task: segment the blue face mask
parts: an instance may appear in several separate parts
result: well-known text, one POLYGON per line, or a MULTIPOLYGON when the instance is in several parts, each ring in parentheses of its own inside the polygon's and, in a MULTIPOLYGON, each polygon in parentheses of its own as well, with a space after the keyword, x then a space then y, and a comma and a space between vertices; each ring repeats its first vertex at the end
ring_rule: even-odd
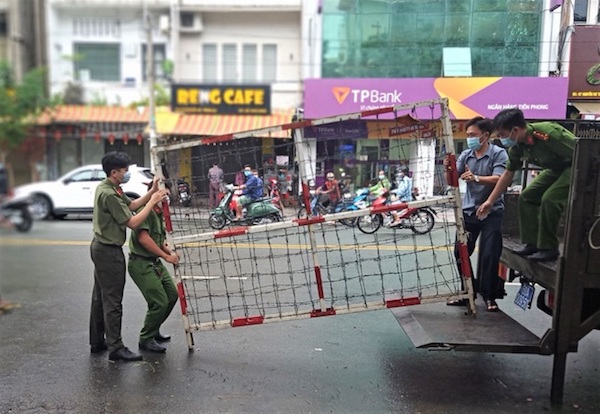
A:
POLYGON ((501 142, 504 147, 509 148, 515 145, 516 145, 516 141, 514 141, 509 137, 503 137, 502 139, 501 137, 501 142))
POLYGON ((250 171, 245 170, 244 173, 244 175, 248 177, 248 176, 252 175, 252 172, 250 171))
POLYGON ((120 179, 120 184, 124 184, 128 182, 129 181, 131 177, 131 173, 128 171, 126 172, 125 172, 122 179, 120 179))
POLYGON ((381 180, 382 180, 386 177, 384 175, 380 175, 377 177, 381 180))
POLYGON ((467 140, 467 145, 469 149, 476 151, 480 149, 482 145, 480 142, 480 137, 468 137, 467 140))
POLYGON ((126 183, 130 180, 131 176, 131 172, 127 171, 124 175, 123 180, 122 179, 121 184, 125 184, 126 183))

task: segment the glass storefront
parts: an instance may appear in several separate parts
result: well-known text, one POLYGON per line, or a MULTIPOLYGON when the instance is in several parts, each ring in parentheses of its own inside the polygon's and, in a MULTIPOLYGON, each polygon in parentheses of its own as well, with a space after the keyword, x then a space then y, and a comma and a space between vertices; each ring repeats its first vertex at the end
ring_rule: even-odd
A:
POLYGON ((470 52, 470 63, 473 77, 504 76, 538 76, 540 34, 543 2, 538 0, 429 0, 409 1, 387 0, 323 0, 323 43, 322 78, 410 78, 443 76, 443 54, 445 48, 467 48, 470 52))

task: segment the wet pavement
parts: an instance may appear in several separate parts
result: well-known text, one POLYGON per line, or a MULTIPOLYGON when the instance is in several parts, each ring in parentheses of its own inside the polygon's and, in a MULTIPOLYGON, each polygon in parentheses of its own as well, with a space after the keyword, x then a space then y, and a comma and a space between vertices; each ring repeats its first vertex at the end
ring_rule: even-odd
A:
MULTIPOLYGON (((165 355, 147 354, 144 363, 108 363, 107 354, 90 355, 88 343, 88 322, 92 280, 92 264, 89 258, 90 221, 36 222, 32 234, 0 234, 0 291, 5 298, 22 306, 0 316, 0 413, 214 413, 543 413, 600 413, 600 331, 595 331, 581 341, 578 352, 568 356, 564 402, 563 406, 552 406, 549 399, 552 358, 547 356, 416 350, 390 311, 376 311, 205 332, 195 334, 195 352, 188 352, 178 306, 162 329, 174 337, 165 355)), ((134 284, 127 280, 124 303, 123 337, 126 345, 137 351, 137 335, 145 314, 145 302, 134 284)), ((549 318, 538 310, 523 311, 511 303, 518 287, 508 285, 509 298, 499 302, 500 307, 539 336, 549 325, 549 318)))

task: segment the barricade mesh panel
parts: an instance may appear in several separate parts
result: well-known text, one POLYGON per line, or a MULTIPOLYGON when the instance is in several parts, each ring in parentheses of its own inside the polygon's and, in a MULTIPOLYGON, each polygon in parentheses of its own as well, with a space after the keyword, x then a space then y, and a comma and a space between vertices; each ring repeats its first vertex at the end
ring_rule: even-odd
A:
POLYGON ((169 148, 159 153, 173 191, 170 209, 173 242, 181 260, 177 273, 186 325, 190 331, 381 308, 443 300, 463 294, 454 251, 456 232, 456 197, 446 196, 441 164, 448 136, 443 136, 441 119, 419 121, 414 114, 412 118, 370 123, 367 132, 345 121, 331 122, 317 128, 279 132, 276 137, 225 139, 214 143, 199 142, 191 148, 169 148), (233 190, 220 186, 218 207, 211 206, 209 170, 215 162, 223 169, 224 184, 241 184, 240 172, 246 164, 256 169, 263 180, 265 200, 254 204, 264 206, 254 211, 249 204, 244 221, 234 221, 233 201, 237 196, 233 190), (378 196, 374 189, 380 171, 392 184, 391 193, 397 192, 398 172, 406 168, 413 186, 418 192, 413 199, 396 200, 386 192, 378 196), (342 188, 338 203, 317 196, 327 174, 332 172, 342 188), (180 177, 191 185, 192 205, 184 205, 177 190, 180 177), (330 134, 324 139, 314 139, 311 134, 330 134), (370 186, 372 191, 369 196, 363 195, 370 186), (309 215, 306 208, 307 200, 311 206, 309 215))

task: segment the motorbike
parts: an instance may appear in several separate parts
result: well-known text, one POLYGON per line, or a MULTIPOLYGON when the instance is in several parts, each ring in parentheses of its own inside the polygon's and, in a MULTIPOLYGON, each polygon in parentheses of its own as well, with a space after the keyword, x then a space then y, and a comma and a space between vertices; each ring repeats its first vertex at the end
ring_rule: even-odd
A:
MULTIPOLYGON (((355 211, 368 206, 368 189, 361 189, 353 199, 343 198, 334 206, 325 207, 321 202, 321 198, 316 194, 311 196, 311 207, 312 215, 316 216, 333 213, 338 213, 346 211, 355 211)), ((349 227, 355 227, 358 218, 347 218, 338 220, 343 224, 349 227)), ((307 218, 307 212, 305 206, 302 206, 298 212, 298 219, 307 218)))
POLYGON ((179 197, 179 204, 184 205, 182 206, 188 207, 191 205, 192 199, 190 188, 190 185, 186 182, 184 178, 179 178, 177 181, 177 189, 179 197))
POLYGON ((22 197, 9 197, 0 204, 0 219, 4 225, 4 223, 20 232, 27 232, 31 229, 33 222, 33 218, 31 214, 30 207, 32 201, 29 196, 24 196, 22 197))
POLYGON ((225 193, 218 206, 210 213, 209 220, 209 225, 214 229, 220 229, 233 222, 237 224, 251 225, 278 222, 283 220, 283 216, 281 210, 272 201, 269 197, 259 199, 251 203, 244 208, 244 219, 235 221, 236 214, 231 205, 232 200, 234 193, 234 186, 230 184, 225 187, 225 193))
MULTIPOLYGON (((383 213, 372 214, 359 217, 357 221, 357 226, 361 232, 368 234, 373 234, 382 227, 390 228, 395 230, 400 229, 408 229, 420 235, 429 233, 433 228, 435 224, 435 217, 437 214, 433 208, 427 206, 425 207, 410 207, 397 212, 400 222, 395 224, 395 219, 391 211, 383 213)), ((389 192, 385 192, 374 200, 372 204, 373 207, 392 204, 396 201, 389 192)), ((412 192, 412 199, 415 200, 418 194, 418 190, 412 192)))

